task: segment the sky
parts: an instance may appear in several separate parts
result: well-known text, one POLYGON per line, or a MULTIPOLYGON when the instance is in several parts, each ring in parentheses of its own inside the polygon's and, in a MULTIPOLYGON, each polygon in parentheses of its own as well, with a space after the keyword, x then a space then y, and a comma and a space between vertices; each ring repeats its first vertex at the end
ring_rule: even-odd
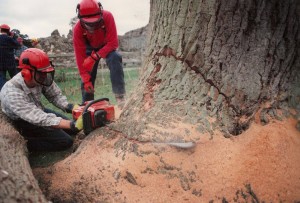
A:
MULTIPOLYGON (((70 23, 71 18, 76 17, 76 7, 80 0, 22 0, 24 1, 16 0, 0 0, 0 24, 8 24, 11 29, 18 29, 23 34, 27 34, 31 38, 49 37, 55 29, 58 29, 60 35, 67 35, 71 28, 70 23)), ((113 15, 116 23, 118 35, 122 35, 129 31, 142 27, 148 24, 149 20, 150 4, 150 0, 100 0, 104 10, 110 11, 113 15)))

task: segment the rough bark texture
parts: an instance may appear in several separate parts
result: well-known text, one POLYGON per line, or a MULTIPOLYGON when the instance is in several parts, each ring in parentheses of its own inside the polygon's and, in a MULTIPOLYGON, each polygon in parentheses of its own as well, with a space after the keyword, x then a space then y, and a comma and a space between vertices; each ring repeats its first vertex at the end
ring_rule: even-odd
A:
POLYGON ((7 118, 0 110, 0 124, 1 128, 0 135, 0 196, 0 202, 5 202, 9 203, 18 202, 47 202, 39 187, 37 182, 34 177, 27 158, 27 153, 26 144, 24 140, 16 130, 12 126, 7 119, 7 118))
POLYGON ((145 72, 137 90, 123 112, 123 118, 119 123, 119 129, 130 136, 141 137, 145 132, 155 134, 161 131, 148 125, 153 122, 164 128, 174 128, 168 124, 177 121, 197 125, 197 130, 201 133, 208 132, 212 134, 214 130, 219 129, 227 136, 240 134, 249 127, 258 111, 262 124, 268 123, 269 117, 280 119, 279 110, 285 117, 289 105, 299 103, 299 75, 300 70, 299 47, 299 12, 299 1, 292 0, 286 1, 275 0, 269 1, 239 1, 235 0, 225 1, 213 1, 177 0, 175 1, 152 1, 151 8, 150 30, 152 31, 148 46, 148 57, 144 64, 145 72))

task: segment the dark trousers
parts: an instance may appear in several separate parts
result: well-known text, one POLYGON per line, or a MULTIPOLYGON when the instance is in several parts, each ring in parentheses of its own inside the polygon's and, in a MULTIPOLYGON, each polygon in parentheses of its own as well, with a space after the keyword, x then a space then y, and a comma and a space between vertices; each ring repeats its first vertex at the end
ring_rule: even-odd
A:
MULTIPOLYGON (((27 141, 27 147, 29 151, 58 151, 65 150, 69 148, 73 145, 73 140, 71 136, 69 135, 73 135, 75 134, 71 131, 70 131, 48 127, 45 127, 37 126, 20 119, 21 120, 13 121, 14 125, 19 132, 27 141)), ((64 115, 60 114, 49 109, 45 109, 45 112, 49 113, 53 113, 62 118, 67 119, 64 115)))
MULTIPOLYGON (((125 88, 124 75, 122 63, 122 56, 116 51, 112 51, 112 52, 108 54, 106 59, 106 63, 110 71, 110 78, 112 86, 112 90, 114 94, 120 95, 124 95, 125 93, 125 88)), ((82 99, 83 104, 86 101, 94 100, 94 94, 88 93, 84 90, 83 83, 81 83, 82 99)), ((91 81, 94 87, 95 87, 95 83, 99 61, 97 62, 96 62, 92 70, 91 75, 91 81)), ((90 55, 91 51, 87 51, 87 54, 90 55)))

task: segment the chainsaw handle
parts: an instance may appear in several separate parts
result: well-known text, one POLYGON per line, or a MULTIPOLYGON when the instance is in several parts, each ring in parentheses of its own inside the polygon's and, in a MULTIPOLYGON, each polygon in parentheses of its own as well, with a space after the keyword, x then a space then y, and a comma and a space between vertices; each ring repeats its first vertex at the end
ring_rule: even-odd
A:
POLYGON ((83 111, 83 113, 88 111, 86 110, 93 104, 100 101, 109 101, 109 99, 107 98, 101 98, 99 99, 93 100, 89 102, 88 103, 84 108, 83 111))

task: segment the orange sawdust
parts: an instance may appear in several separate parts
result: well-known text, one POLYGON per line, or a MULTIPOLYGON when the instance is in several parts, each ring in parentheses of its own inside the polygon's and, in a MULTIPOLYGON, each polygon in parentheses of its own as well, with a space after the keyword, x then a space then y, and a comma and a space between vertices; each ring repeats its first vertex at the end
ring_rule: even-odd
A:
POLYGON ((292 119, 281 121, 273 120, 267 125, 263 126, 254 122, 247 131, 237 137, 225 138, 220 134, 215 134, 211 140, 209 136, 201 137, 194 148, 186 150, 176 148, 166 145, 155 145, 150 143, 142 144, 133 144, 129 142, 121 149, 116 147, 119 138, 108 139, 98 135, 83 142, 89 142, 80 147, 75 153, 51 167, 42 169, 34 169, 35 175, 47 182, 47 188, 42 188, 46 192, 48 199, 60 196, 61 200, 69 200, 81 198, 79 202, 85 198, 86 202, 174 202, 208 202, 212 200, 220 203, 224 197, 228 202, 250 202, 251 198, 255 198, 260 201, 271 202, 292 202, 300 200, 300 132, 295 129, 296 121, 292 119))

